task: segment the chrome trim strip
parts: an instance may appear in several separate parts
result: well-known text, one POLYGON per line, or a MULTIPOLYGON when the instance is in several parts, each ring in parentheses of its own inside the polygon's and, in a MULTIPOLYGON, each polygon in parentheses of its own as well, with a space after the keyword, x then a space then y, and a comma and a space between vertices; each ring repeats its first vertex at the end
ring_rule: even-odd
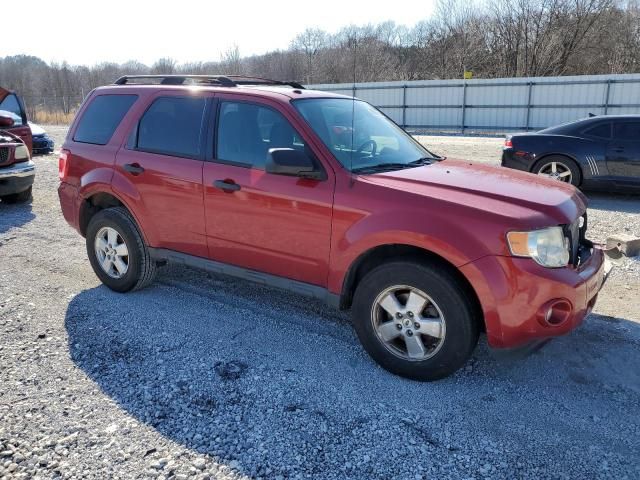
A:
POLYGON ((587 155, 586 157, 587 161, 588 161, 592 176, 596 176, 600 175, 599 173, 599 169, 598 164, 595 158, 587 155))
POLYGON ((35 165, 33 161, 29 160, 30 161, 17 163, 5 168, 0 168, 0 179, 9 178, 35 176, 35 165))

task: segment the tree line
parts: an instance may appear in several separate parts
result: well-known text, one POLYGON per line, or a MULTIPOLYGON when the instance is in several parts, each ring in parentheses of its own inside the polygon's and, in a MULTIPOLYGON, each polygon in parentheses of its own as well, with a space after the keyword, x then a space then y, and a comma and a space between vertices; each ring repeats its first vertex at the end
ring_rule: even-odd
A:
POLYGON ((44 117, 46 113, 56 112, 65 117, 71 114, 85 95, 97 86, 111 83, 124 74, 220 73, 253 75, 282 80, 296 80, 307 84, 328 83, 462 78, 464 71, 472 71, 474 78, 488 78, 627 73, 640 72, 640 0, 439 0, 433 15, 411 27, 388 22, 358 26, 352 25, 333 33, 311 28, 299 33, 291 42, 289 48, 252 56, 242 56, 238 46, 230 48, 214 61, 182 63, 170 58, 162 58, 149 66, 133 60, 122 64, 105 62, 91 66, 47 63, 37 57, 22 55, 0 58, 0 85, 18 91, 25 99, 32 118, 44 117))

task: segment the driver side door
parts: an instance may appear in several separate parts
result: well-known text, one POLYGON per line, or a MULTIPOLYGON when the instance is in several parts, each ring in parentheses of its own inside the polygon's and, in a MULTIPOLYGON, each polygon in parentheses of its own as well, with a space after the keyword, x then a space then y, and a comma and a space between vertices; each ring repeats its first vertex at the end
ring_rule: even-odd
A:
POLYGON ((0 88, 0 111, 8 112, 10 117, 14 120, 14 126, 4 129, 21 138, 22 140, 28 148, 30 153, 32 152, 32 134, 27 119, 26 111, 23 102, 16 94, 0 88))
POLYGON ((210 259, 319 286, 326 286, 329 260, 333 195, 335 179, 332 171, 317 161, 317 166, 326 171, 324 180, 319 180, 265 173, 265 160, 269 148, 308 148, 309 144, 297 127, 297 119, 274 102, 241 95, 219 95, 212 136, 216 139, 209 161, 205 162, 203 174, 207 239, 210 259))
POLYGON ((640 185, 640 120, 617 120, 613 126, 613 138, 607 148, 607 167, 615 183, 622 185, 640 185))

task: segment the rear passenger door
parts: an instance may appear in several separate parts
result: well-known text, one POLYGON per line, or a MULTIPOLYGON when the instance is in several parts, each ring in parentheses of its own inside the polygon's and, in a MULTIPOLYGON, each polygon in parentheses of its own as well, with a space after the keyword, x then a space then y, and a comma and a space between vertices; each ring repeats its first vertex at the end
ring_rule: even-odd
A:
POLYGON ((138 198, 137 210, 144 218, 145 229, 153 247, 164 248, 207 258, 207 247, 204 220, 202 173, 206 139, 204 134, 212 100, 208 94, 190 95, 184 92, 164 91, 153 95, 130 132, 127 144, 117 153, 115 184, 118 177, 132 185, 138 198))
POLYGON ((617 120, 613 126, 613 137, 607 148, 607 165, 610 173, 614 178, 615 182, 625 184, 630 183, 640 185, 640 120, 617 120))
POLYGON ((305 149, 314 156, 308 142, 300 133, 296 120, 274 105, 253 97, 221 95, 218 103, 215 132, 211 132, 211 136, 217 138, 212 160, 205 163, 204 174, 206 221, 210 259, 311 284, 326 286, 328 271, 334 179, 333 173, 318 162, 318 167, 326 172, 326 179, 317 180, 265 173, 265 161, 269 148, 284 148, 305 149))

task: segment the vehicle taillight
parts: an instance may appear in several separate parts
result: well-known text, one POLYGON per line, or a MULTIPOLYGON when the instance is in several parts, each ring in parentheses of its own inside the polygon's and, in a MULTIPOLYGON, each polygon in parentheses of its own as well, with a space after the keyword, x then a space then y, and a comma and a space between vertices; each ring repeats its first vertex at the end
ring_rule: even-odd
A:
POLYGON ((505 138, 504 147, 513 147, 512 140, 510 137, 505 138))
POLYGON ((60 151, 59 162, 59 180, 64 181, 68 173, 69 165, 69 157, 70 151, 63 149, 60 151))

